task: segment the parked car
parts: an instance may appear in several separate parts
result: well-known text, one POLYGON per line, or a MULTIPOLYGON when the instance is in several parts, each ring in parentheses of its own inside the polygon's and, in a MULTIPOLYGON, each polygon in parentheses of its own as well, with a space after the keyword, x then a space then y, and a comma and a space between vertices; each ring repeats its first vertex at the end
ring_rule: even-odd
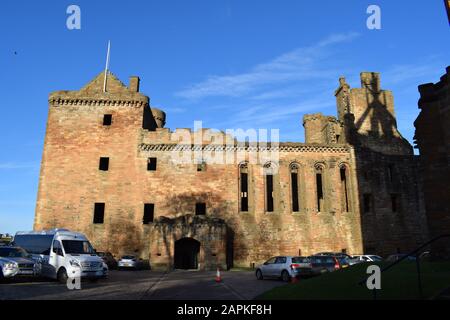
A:
MULTIPOLYGON (((397 261, 406 256, 406 254, 393 254, 387 257, 385 261, 388 262, 393 262, 397 261)), ((416 257, 414 256, 409 256, 403 261, 416 261, 416 257)))
POLYGON ((103 274, 102 278, 107 278, 109 274, 109 269, 108 265, 104 262, 103 263, 103 274))
POLYGON ((258 266, 255 273, 258 280, 261 280, 265 278, 280 278, 287 283, 291 278, 299 276, 299 269, 305 261, 305 257, 279 256, 278 257, 274 257, 268 260, 263 264, 258 266))
POLYGON ((382 257, 375 255, 355 255, 349 260, 349 264, 352 265, 358 264, 360 263, 375 262, 379 262, 383 261, 382 257))
POLYGON ((4 279, 5 278, 9 278, 13 277, 19 273, 19 268, 18 263, 9 259, 1 258, 0 256, 0 281, 4 279))
POLYGON ((14 244, 19 246, 31 253, 34 259, 42 262, 42 275, 59 281, 65 284, 69 277, 76 278, 74 277, 86 278, 95 281, 96 279, 104 277, 103 261, 95 252, 85 235, 64 229, 52 229, 54 230, 43 231, 17 232, 14 238, 14 244))
POLYGON ((297 276, 314 276, 329 272, 332 272, 338 269, 340 269, 340 265, 336 258, 332 256, 322 255, 324 256, 313 256, 302 259, 302 262, 295 266, 297 276))
POLYGON ((108 267, 108 269, 116 269, 118 265, 118 264, 113 255, 109 252, 97 252, 97 255, 101 257, 103 261, 108 267))
POLYGON ((31 258, 33 257, 22 248, 13 246, 2 246, 0 249, 0 257, 5 263, 6 268, 9 262, 9 270, 14 270, 16 267, 12 267, 11 263, 16 264, 18 269, 17 273, 9 272, 6 269, 4 274, 8 274, 9 277, 16 276, 24 276, 26 275, 31 276, 35 276, 40 275, 41 271, 41 264, 31 258))
POLYGON ((321 252, 313 255, 316 256, 328 256, 343 257, 341 256, 348 258, 346 259, 350 259, 353 257, 345 253, 339 252, 321 252))
POLYGON ((318 253, 320 254, 316 254, 313 256, 320 257, 329 257, 333 258, 334 262, 335 269, 339 269, 346 268, 350 266, 349 258, 350 256, 346 254, 342 253, 318 253))
POLYGON ((122 256, 120 260, 118 262, 118 268, 121 269, 131 269, 136 270, 140 268, 141 266, 141 260, 136 257, 137 256, 131 255, 124 255, 126 256, 122 256))

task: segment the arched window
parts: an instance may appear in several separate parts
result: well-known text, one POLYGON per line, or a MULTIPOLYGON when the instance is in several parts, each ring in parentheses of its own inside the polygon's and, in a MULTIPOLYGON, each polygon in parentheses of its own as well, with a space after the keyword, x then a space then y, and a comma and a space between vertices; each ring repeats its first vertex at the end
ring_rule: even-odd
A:
POLYGON ((339 167, 340 175, 340 186, 341 206, 342 212, 350 212, 349 192, 348 187, 349 189, 349 182, 348 167, 344 164, 343 164, 339 167))
POLYGON ((264 169, 265 189, 265 206, 266 212, 273 212, 274 210, 274 174, 275 172, 274 167, 272 163, 268 163, 264 165, 264 169))
POLYGON ((324 168, 322 164, 318 164, 315 166, 316 184, 316 193, 317 207, 317 211, 320 212, 324 211, 325 202, 324 199, 325 196, 324 191, 324 181, 323 176, 324 172, 324 168))
POLYGON ((243 212, 248 212, 249 204, 249 199, 248 195, 249 191, 248 174, 248 164, 249 163, 245 162, 239 165, 239 177, 240 181, 239 184, 240 188, 239 192, 240 202, 240 211, 243 212))
POLYGON ((293 163, 290 165, 291 185, 291 199, 292 211, 295 212, 299 212, 300 210, 299 197, 299 166, 297 163, 293 163))

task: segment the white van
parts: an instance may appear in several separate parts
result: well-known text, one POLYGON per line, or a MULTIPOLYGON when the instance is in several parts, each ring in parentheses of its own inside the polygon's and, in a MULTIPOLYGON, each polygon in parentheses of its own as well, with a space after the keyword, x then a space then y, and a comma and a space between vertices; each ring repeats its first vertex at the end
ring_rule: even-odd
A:
POLYGON ((98 256, 86 237, 82 234, 63 229, 52 229, 54 230, 42 231, 20 232, 16 233, 13 241, 16 246, 20 246, 33 256, 34 259, 40 261, 42 265, 42 269, 41 274, 45 277, 57 279, 62 283, 66 283, 68 278, 75 278, 80 277, 94 280, 103 277, 105 274, 103 260, 98 256))

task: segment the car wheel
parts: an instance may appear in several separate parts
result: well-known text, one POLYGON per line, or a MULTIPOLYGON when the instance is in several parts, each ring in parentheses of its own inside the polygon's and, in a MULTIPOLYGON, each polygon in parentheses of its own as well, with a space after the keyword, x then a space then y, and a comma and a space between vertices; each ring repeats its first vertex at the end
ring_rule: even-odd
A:
POLYGON ((260 269, 259 268, 256 272, 256 278, 259 280, 263 280, 263 275, 260 269))
POLYGON ((57 275, 57 280, 62 284, 66 284, 67 282, 68 277, 67 272, 65 268, 60 268, 57 275))
POLYGON ((289 273, 285 270, 284 269, 281 275, 281 277, 282 281, 287 282, 289 282, 290 278, 290 277, 289 273))

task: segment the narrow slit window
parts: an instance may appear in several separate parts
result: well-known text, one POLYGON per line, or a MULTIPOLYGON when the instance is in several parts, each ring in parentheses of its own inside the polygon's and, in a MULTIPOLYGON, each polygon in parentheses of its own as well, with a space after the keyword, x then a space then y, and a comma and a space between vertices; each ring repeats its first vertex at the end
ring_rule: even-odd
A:
POLYGON ((157 158, 153 157, 149 158, 148 157, 147 166, 147 171, 156 171, 157 165, 157 158))
POLYGON ((247 212, 248 210, 248 173, 241 170, 240 177, 240 197, 241 211, 243 212, 247 212))
POLYGON ((391 206, 392 212, 399 212, 399 196, 396 194, 391 194, 391 206))
POLYGON ((93 223, 96 224, 102 224, 104 223, 104 219, 105 203, 95 203, 94 208, 94 214, 93 223))
POLYGON ((317 210, 318 212, 322 212, 324 209, 324 197, 323 182, 323 178, 322 169, 320 168, 319 167, 316 171, 316 184, 317 210))
POLYGON ((110 114, 105 114, 103 118, 103 125, 106 126, 111 126, 112 122, 112 115, 110 114))
POLYGON ((108 171, 109 169, 109 158, 107 157, 101 157, 99 163, 99 170, 104 171, 108 171))
POLYGON ((267 202, 266 207, 267 205, 266 211, 269 212, 273 212, 274 210, 273 188, 273 175, 271 174, 267 174, 266 177, 266 194, 267 202))
POLYGON ((363 197, 363 212, 366 213, 372 212, 372 195, 370 194, 364 194, 363 197))
POLYGON ((340 169, 341 190, 341 198, 342 208, 344 212, 349 212, 349 206, 348 191, 348 187, 347 168, 343 165, 340 169))
POLYGON ((198 215, 206 215, 206 203, 196 203, 195 210, 195 214, 198 215))
POLYGON ((298 168, 296 165, 292 165, 291 168, 291 181, 292 207, 292 211, 294 212, 298 212, 299 210, 299 196, 298 177, 298 168))
POLYGON ((154 204, 149 203, 145 203, 147 204, 144 204, 144 208, 143 223, 145 225, 150 223, 153 222, 154 218, 154 204))
POLYGON ((197 163, 197 172, 205 172, 206 170, 206 162, 204 161, 200 161, 202 162, 197 163))
POLYGON ((393 165, 388 165, 387 170, 388 179, 391 184, 394 180, 394 170, 393 165))

